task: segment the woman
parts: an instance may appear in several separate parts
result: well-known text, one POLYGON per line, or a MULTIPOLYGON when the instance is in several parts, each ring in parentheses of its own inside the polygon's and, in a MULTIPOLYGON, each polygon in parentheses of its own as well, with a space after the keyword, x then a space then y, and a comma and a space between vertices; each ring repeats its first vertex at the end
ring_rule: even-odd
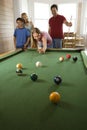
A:
POLYGON ((47 48, 47 47, 51 47, 52 43, 52 39, 48 33, 46 32, 41 32, 38 28, 34 28, 32 31, 31 36, 31 48, 37 48, 39 53, 45 53, 45 52, 47 48))
POLYGON ((28 18, 28 17, 26 13, 22 13, 21 15, 21 19, 22 17, 25 21, 25 28, 26 28, 31 32, 34 27, 33 23, 31 22, 33 21, 29 21, 28 18))
MULTIPOLYGON (((33 21, 29 21, 28 18, 27 14, 26 13, 22 13, 21 16, 21 18, 23 18, 25 22, 25 28, 28 29, 28 30, 31 36, 31 32, 34 27, 33 23, 31 22, 33 21)), ((30 47, 31 39, 29 39, 29 44, 28 42, 27 47, 30 47)))

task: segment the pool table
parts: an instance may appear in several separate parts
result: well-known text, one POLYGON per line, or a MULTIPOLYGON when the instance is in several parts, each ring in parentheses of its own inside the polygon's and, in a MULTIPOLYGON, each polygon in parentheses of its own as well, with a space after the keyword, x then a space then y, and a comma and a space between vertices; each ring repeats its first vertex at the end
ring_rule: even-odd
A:
MULTIPOLYGON (((87 69, 84 65, 84 58, 82 54, 82 51, 74 50, 49 50, 44 54, 40 54, 35 50, 30 49, 26 51, 20 51, 20 52, 16 54, 16 53, 4 58, 1 58, 0 65, 0 130, 86 130, 87 128, 87 69), (57 104, 53 104, 49 99, 49 95, 53 92, 59 92, 61 96, 60 102, 57 104), (16 64, 18 63, 22 63, 23 65, 23 74, 22 76, 18 76, 16 72, 16 64), (56 75, 60 75, 62 79, 62 82, 58 85, 54 83, 54 78, 56 75), (35 73, 39 76, 38 77, 37 81, 32 81, 30 77, 31 73, 35 73), (36 67, 35 64, 38 60, 42 63, 42 67, 36 67), (64 61, 60 63, 59 58, 60 56, 64 56, 64 61), (72 58, 72 57, 77 55, 78 59, 75 63, 72 58), (66 58, 66 54, 71 54, 71 58, 67 60, 66 58)), ((85 58, 87 57, 86 55, 85 58)))

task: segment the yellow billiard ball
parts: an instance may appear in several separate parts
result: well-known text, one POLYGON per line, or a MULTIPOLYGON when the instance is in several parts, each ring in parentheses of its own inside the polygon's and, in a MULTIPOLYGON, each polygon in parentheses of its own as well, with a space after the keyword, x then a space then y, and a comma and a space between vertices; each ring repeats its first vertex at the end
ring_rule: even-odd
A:
POLYGON ((19 62, 16 66, 16 68, 21 69, 23 68, 22 64, 20 63, 19 62))

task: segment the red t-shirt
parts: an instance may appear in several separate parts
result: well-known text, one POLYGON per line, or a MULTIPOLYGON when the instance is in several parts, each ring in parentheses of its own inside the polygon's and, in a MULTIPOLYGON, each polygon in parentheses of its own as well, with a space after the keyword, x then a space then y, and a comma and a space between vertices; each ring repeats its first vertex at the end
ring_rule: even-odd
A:
POLYGON ((65 17, 61 15, 57 15, 57 16, 54 17, 54 16, 49 19, 49 25, 51 29, 51 30, 50 34, 52 38, 56 38, 63 39, 63 23, 65 19, 66 21, 66 18, 65 17))

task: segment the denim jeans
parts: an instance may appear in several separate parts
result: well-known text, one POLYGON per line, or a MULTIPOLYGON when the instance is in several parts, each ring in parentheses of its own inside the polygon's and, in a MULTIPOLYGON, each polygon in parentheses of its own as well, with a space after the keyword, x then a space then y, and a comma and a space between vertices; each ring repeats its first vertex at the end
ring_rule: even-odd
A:
POLYGON ((56 38, 57 39, 52 39, 53 48, 62 48, 62 39, 58 39, 56 38))

